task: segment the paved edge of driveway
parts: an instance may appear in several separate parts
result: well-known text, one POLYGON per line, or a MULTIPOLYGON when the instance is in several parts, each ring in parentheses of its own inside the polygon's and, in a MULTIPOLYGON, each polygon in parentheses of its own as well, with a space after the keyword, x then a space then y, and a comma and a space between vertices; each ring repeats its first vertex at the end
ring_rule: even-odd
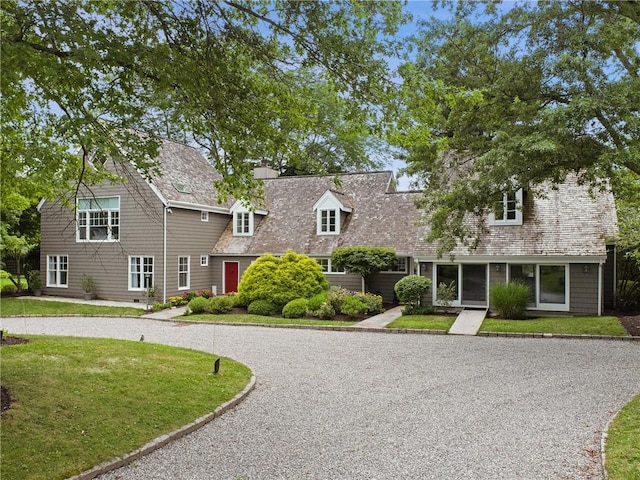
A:
POLYGON ((122 456, 107 461, 75 476, 68 478, 68 480, 89 480, 106 473, 126 465, 166 445, 171 442, 197 430, 234 407, 244 400, 255 387, 257 378, 253 375, 245 388, 232 399, 219 406, 211 413, 205 415, 186 425, 159 437, 146 444, 140 448, 122 456))

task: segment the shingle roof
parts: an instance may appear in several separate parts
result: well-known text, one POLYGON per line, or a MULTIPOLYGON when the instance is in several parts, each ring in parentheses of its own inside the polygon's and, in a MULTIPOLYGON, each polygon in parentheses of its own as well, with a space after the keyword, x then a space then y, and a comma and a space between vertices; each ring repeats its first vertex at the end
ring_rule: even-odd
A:
MULTIPOLYGON (((424 242, 429 227, 417 224, 421 217, 421 211, 416 208, 414 202, 423 194, 416 192, 395 192, 389 189, 394 176, 390 172, 367 173, 338 175, 339 181, 336 186, 335 175, 319 176, 284 177, 265 180, 265 201, 268 214, 259 221, 252 237, 234 237, 230 223, 213 249, 214 254, 260 255, 266 253, 280 254, 289 249, 310 255, 328 256, 334 248, 341 246, 383 246, 395 248, 399 255, 436 257, 436 245, 424 242), (337 191, 353 210, 345 216, 340 235, 316 235, 316 216, 312 206, 328 190, 337 191)), ((454 255, 523 256, 543 255, 554 256, 605 255, 605 242, 618 234, 612 193, 597 193, 594 198, 590 197, 586 187, 578 185, 575 178, 571 177, 556 190, 548 189, 544 198, 529 198, 525 203, 523 226, 493 226, 474 252, 462 246, 453 251, 454 255)))
POLYGON ((213 182, 222 178, 206 160, 198 150, 184 144, 163 139, 159 151, 157 160, 162 174, 152 176, 151 183, 156 186, 162 196, 170 202, 183 202, 194 205, 229 208, 234 201, 227 201, 222 204, 218 203, 218 195, 213 182))

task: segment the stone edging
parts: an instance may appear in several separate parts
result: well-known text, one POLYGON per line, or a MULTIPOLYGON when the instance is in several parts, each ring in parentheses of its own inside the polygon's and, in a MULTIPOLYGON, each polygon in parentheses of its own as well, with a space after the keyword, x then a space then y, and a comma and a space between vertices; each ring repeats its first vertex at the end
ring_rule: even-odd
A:
MULTIPOLYGON (((236 322, 210 322, 206 321, 194 322, 174 318, 170 319, 152 319, 156 321, 162 321, 187 325, 196 325, 200 324, 207 325, 242 326, 255 327, 274 328, 297 329, 307 329, 337 331, 365 332, 399 334, 417 334, 448 335, 447 330, 422 329, 400 328, 380 328, 364 327, 356 325, 350 326, 314 325, 278 324, 271 324, 236 322)), ((640 342, 640 336, 620 336, 606 335, 572 334, 532 333, 498 332, 479 332, 474 336, 483 337, 539 338, 585 339, 615 340, 613 341, 636 341, 640 342)), ((466 336, 471 337, 474 335, 454 335, 460 337, 466 336)))
POLYGON ((234 398, 219 406, 211 413, 205 415, 186 425, 159 437, 146 444, 140 448, 122 456, 107 461, 75 476, 71 477, 66 480, 89 480, 106 473, 126 465, 164 446, 170 442, 178 439, 202 427, 227 411, 235 407, 248 396, 249 393, 255 388, 256 382, 256 378, 253 374, 248 384, 239 394, 237 394, 234 398))

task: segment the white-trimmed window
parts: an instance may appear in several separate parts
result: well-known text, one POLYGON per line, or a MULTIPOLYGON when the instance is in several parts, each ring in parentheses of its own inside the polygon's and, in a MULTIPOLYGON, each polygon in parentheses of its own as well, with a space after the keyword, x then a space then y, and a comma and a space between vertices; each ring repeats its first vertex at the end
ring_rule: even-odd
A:
POLYGON ((234 236, 249 236, 253 234, 253 213, 248 211, 239 210, 234 212, 234 236))
POLYGON ((493 211, 489 216, 489 225, 522 225, 523 221, 522 211, 523 197, 523 190, 520 189, 512 193, 504 193, 503 196, 502 201, 495 206, 493 211))
POLYGON ((339 235, 341 232, 342 212, 349 215, 353 209, 348 205, 348 201, 347 197, 340 193, 329 190, 327 190, 318 200, 313 206, 313 210, 316 214, 316 231, 317 235, 339 235))
POLYGON ((47 258, 47 266, 46 287, 60 287, 64 288, 68 287, 68 255, 49 255, 47 258))
POLYGON ((200 266, 203 267, 207 267, 209 264, 209 256, 207 255, 201 255, 200 258, 200 266))
POLYGON ((142 291, 148 288, 153 288, 154 284, 154 256, 129 256, 129 282, 128 289, 134 291, 142 291))
POLYGON ((120 217, 120 197, 96 197, 94 198, 86 198, 78 200, 77 209, 77 241, 85 242, 100 241, 119 241, 120 217))
POLYGON ((208 222, 209 220, 209 212, 205 211, 201 211, 201 221, 204 222, 208 222))
POLYGON ((530 307, 541 310, 562 311, 569 311, 569 265, 561 264, 509 264, 509 281, 517 281, 525 284, 529 287, 530 293, 530 307))
POLYGON ((190 256, 178 256, 178 289, 181 290, 190 289, 190 256))
POLYGON ((407 257, 397 257, 392 266, 387 270, 380 273, 407 273, 408 262, 407 261, 407 257))
POLYGON ((338 226, 337 220, 339 217, 339 211, 334 209, 318 210, 318 232, 322 234, 333 234, 338 233, 338 226))
POLYGON ((333 267, 332 263, 331 258, 316 258, 316 260, 320 265, 322 269, 323 273, 330 274, 344 274, 346 270, 342 269, 337 269, 333 267))

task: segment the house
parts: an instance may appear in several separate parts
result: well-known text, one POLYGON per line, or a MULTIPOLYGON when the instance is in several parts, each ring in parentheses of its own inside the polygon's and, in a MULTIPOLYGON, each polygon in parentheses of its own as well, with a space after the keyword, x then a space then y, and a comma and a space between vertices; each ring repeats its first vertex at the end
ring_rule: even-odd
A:
MULTIPOLYGON (((615 208, 610 192, 598 192, 593 196, 572 177, 542 197, 521 190, 503 199, 503 206, 487 219, 488 228, 476 250, 461 246, 452 251, 453 256, 439 257, 435 245, 424 242, 430 228, 420 222, 422 214, 414 205, 421 192, 396 192, 393 174, 388 171, 317 176, 279 177, 266 167, 259 170, 264 182, 264 199, 252 205, 233 200, 219 205, 212 181, 219 178, 208 163, 192 148, 165 140, 159 158, 164 175, 147 181, 133 174, 131 185, 95 187, 92 197, 78 198, 76 215, 58 205, 45 203, 42 207, 42 263, 46 280, 45 294, 78 296, 80 273, 93 273, 100 297, 144 302, 145 285, 155 285, 159 302, 190 289, 211 289, 220 294, 236 291, 240 278, 251 262, 264 253, 279 255, 290 249, 317 259, 330 283, 354 290, 363 288, 361 276, 338 271, 331 263, 331 251, 338 246, 381 246, 395 248, 399 260, 391 270, 374 276, 369 288, 390 302, 394 299, 393 285, 406 274, 419 274, 431 278, 434 285, 454 283, 453 306, 487 307, 490 285, 516 279, 530 285, 532 310, 596 315, 613 304, 615 280, 615 249, 611 242, 617 235, 615 208)), ((431 289, 430 301, 437 304, 436 289, 431 289)))

